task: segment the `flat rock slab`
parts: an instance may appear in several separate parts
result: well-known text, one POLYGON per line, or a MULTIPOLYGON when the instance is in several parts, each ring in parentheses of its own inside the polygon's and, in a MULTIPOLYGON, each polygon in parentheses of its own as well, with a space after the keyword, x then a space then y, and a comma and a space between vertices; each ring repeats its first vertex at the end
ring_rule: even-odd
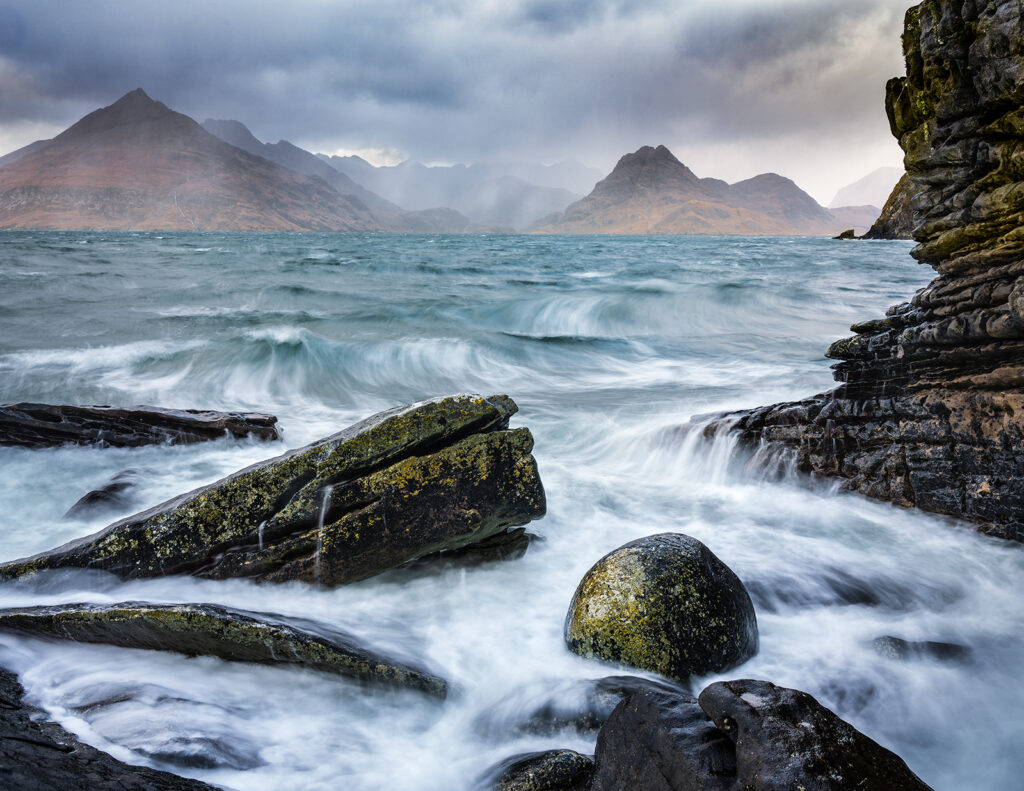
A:
POLYGON ((263 439, 274 440, 279 438, 276 416, 261 413, 166 409, 149 406, 116 407, 97 405, 56 405, 33 403, 0 404, 0 445, 40 448, 67 445, 100 445, 130 447, 152 444, 188 444, 221 438, 227 435, 238 437, 254 436, 263 439))
POLYGON ((518 409, 508 396, 457 395, 381 412, 319 442, 254 465, 221 480, 120 521, 95 534, 46 553, 0 566, 0 579, 52 568, 96 568, 129 579, 184 573, 211 578, 245 577, 263 581, 301 580, 331 586, 355 582, 436 552, 456 550, 483 541, 545 514, 545 498, 532 451, 534 441, 528 429, 507 430, 508 419, 518 409))
POLYGON ((82 742, 55 723, 47 721, 45 713, 23 702, 24 690, 13 673, 0 668, 0 787, 20 791, 45 791, 83 789, 90 791, 216 791, 215 786, 145 767, 128 765, 82 742))
POLYGON ((363 682, 414 689, 441 698, 447 694, 447 683, 435 675, 374 653, 360 646, 353 637, 332 629, 322 634, 299 628, 278 616, 253 613, 207 604, 160 605, 134 602, 111 605, 75 604, 0 610, 0 630, 40 637, 116 645, 122 647, 172 651, 189 655, 209 655, 228 660, 301 666, 351 677, 363 682))

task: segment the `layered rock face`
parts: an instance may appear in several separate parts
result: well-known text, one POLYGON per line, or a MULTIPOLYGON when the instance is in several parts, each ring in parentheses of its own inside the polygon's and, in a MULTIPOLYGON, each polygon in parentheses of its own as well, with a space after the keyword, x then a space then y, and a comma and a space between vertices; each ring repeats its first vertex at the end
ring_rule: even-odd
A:
POLYGON ((929 0, 908 11, 903 41, 908 76, 888 82, 886 103, 892 129, 904 150, 907 171, 914 186, 915 258, 936 268, 940 275, 909 302, 889 308, 885 317, 852 326, 855 336, 838 341, 828 350, 840 388, 796 404, 782 404, 727 416, 747 441, 765 440, 792 448, 803 471, 846 477, 845 487, 873 497, 976 521, 983 531, 1006 538, 1024 540, 1024 9, 1018 0, 929 0))

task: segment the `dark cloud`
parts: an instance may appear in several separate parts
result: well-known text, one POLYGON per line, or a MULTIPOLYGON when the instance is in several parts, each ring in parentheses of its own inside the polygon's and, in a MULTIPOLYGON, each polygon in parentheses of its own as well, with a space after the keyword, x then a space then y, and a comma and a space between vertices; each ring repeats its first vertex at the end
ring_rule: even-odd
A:
POLYGON ((349 0, 343 3, 297 0, 287 4, 238 0, 179 0, 173 3, 114 0, 73 3, 54 0, 0 6, 0 128, 44 122, 62 125, 136 87, 194 117, 234 117, 247 123, 259 137, 338 147, 392 147, 425 160, 463 161, 502 156, 533 156, 549 160, 577 156, 603 166, 642 144, 664 142, 672 147, 731 142, 768 145, 784 139, 886 135, 880 96, 886 79, 899 71, 899 26, 908 0, 587 0, 349 0))

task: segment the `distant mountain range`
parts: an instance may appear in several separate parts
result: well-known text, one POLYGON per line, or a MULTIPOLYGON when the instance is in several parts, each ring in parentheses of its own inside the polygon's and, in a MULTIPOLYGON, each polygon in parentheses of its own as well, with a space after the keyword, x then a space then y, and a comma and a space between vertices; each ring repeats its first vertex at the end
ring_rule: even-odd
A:
POLYGON ((381 226, 365 205, 353 196, 342 195, 320 179, 302 175, 230 145, 205 131, 193 120, 151 99, 141 90, 135 90, 109 106, 88 115, 51 140, 34 143, 0 161, 0 227, 41 229, 282 230, 377 230, 381 226))
POLYGON ((868 174, 862 178, 838 190, 830 205, 832 207, 859 205, 871 205, 881 208, 886 202, 896 185, 900 180, 904 173, 903 169, 894 167, 882 167, 868 174))
POLYGON ((319 156, 333 168, 398 205, 411 209, 440 205, 452 207, 481 224, 521 229, 554 212, 558 212, 590 191, 603 174, 574 161, 548 166, 532 163, 487 164, 440 166, 427 166, 417 162, 407 161, 395 166, 377 167, 357 156, 319 156))
POLYGON ((822 207, 789 179, 772 173, 764 174, 731 185, 718 179, 699 178, 664 146, 645 146, 622 157, 610 175, 596 185, 589 195, 568 207, 563 213, 549 217, 536 230, 549 233, 782 234, 834 234, 851 227, 867 229, 879 212, 874 207, 848 207, 830 211, 822 207))
POLYGON ((863 233, 880 214, 873 205, 826 210, 788 179, 769 173, 730 185, 721 180, 697 177, 663 146, 645 147, 623 157, 611 174, 599 181, 600 173, 573 161, 550 166, 526 163, 431 167, 409 161, 393 167, 375 167, 361 158, 315 155, 286 141, 262 143, 239 121, 209 119, 202 125, 152 99, 139 89, 88 115, 51 140, 38 141, 0 158, 0 228, 21 229, 463 232, 522 229, 571 233, 669 233, 834 234, 851 227, 863 233))

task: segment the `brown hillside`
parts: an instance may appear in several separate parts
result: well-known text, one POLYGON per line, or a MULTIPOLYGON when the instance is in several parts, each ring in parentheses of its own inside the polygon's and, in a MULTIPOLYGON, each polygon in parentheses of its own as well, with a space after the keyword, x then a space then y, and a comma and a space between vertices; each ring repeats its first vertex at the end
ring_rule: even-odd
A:
POLYGON ((320 179, 298 174, 218 140, 187 116, 177 113, 136 89, 108 107, 92 112, 49 142, 33 145, 32 149, 0 168, 0 228, 93 230, 197 230, 338 231, 377 230, 377 223, 365 206, 353 197, 341 196, 320 179))

